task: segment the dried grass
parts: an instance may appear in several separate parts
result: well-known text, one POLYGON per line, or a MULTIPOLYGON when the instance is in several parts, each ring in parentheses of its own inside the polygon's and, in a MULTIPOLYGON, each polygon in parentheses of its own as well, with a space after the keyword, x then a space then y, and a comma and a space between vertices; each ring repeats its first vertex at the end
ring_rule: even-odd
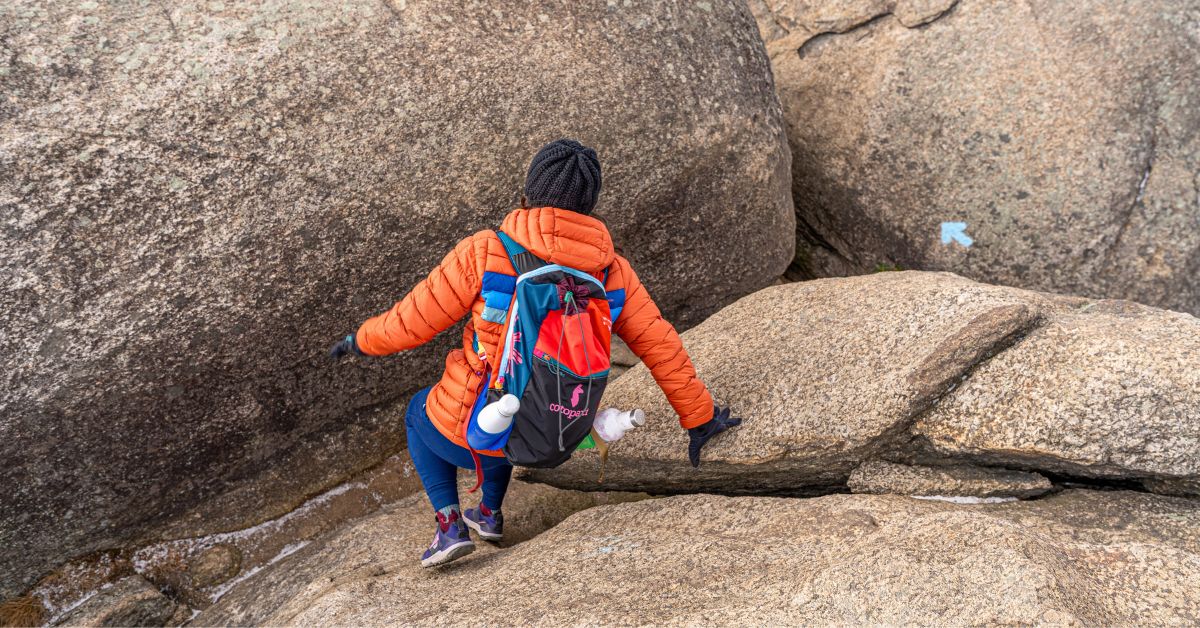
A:
POLYGON ((40 600, 29 595, 12 599, 0 605, 0 628, 41 626, 46 622, 47 612, 40 600))

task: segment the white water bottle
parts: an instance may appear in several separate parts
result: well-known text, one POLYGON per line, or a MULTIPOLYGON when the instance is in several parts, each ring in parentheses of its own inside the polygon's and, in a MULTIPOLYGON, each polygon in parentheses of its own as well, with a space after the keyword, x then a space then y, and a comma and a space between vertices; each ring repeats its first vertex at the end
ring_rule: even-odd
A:
POLYGON ((645 413, 640 409, 629 411, 621 411, 615 408, 609 408, 600 412, 593 423, 593 428, 599 438, 608 443, 616 442, 628 431, 645 424, 645 413))
POLYGON ((477 420, 480 429, 490 434, 502 434, 512 425, 513 418, 520 408, 520 400, 512 394, 505 394, 498 400, 487 405, 481 410, 477 420))

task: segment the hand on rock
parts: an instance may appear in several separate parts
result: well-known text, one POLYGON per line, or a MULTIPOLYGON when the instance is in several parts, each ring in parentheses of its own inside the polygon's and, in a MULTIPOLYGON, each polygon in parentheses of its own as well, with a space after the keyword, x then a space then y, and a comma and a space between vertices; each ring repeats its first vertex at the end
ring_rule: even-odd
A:
POLYGON ((714 404, 714 414, 712 419, 708 422, 688 430, 690 439, 688 452, 690 461, 693 467, 698 467, 700 462, 700 450, 712 437, 730 428, 741 424, 742 418, 730 418, 730 408, 723 409, 714 404))
POLYGON ((339 360, 347 354, 352 353, 360 356, 365 355, 358 348, 353 333, 341 339, 332 346, 329 352, 330 357, 335 361, 339 360))

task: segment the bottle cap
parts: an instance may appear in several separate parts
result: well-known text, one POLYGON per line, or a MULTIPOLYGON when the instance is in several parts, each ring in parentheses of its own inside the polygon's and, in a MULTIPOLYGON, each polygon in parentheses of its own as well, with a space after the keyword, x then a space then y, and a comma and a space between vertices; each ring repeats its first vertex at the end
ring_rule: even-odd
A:
POLYGON ((498 410, 503 414, 510 416, 514 415, 520 410, 520 402, 518 398, 511 394, 506 394, 498 400, 498 410))
POLYGON ((642 427, 645 423, 645 415, 643 409, 636 409, 630 412, 630 422, 633 426, 638 427, 642 427))

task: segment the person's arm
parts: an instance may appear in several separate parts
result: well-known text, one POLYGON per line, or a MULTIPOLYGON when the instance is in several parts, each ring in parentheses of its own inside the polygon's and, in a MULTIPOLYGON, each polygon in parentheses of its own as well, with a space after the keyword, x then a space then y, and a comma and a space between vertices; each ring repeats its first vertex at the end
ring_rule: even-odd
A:
POLYGON ((476 268, 478 242, 486 232, 463 239, 425 279, 419 283, 400 301, 387 311, 364 322, 353 336, 357 349, 365 355, 382 356, 417 347, 429 341, 468 314, 481 289, 481 279, 476 268))
POLYGON ((682 427, 689 429, 708 423, 714 417, 714 404, 711 394, 700 380, 675 328, 665 319, 627 260, 618 255, 610 269, 610 276, 615 274, 616 284, 625 289, 625 305, 614 325, 613 329, 648 368, 679 417, 682 427))

